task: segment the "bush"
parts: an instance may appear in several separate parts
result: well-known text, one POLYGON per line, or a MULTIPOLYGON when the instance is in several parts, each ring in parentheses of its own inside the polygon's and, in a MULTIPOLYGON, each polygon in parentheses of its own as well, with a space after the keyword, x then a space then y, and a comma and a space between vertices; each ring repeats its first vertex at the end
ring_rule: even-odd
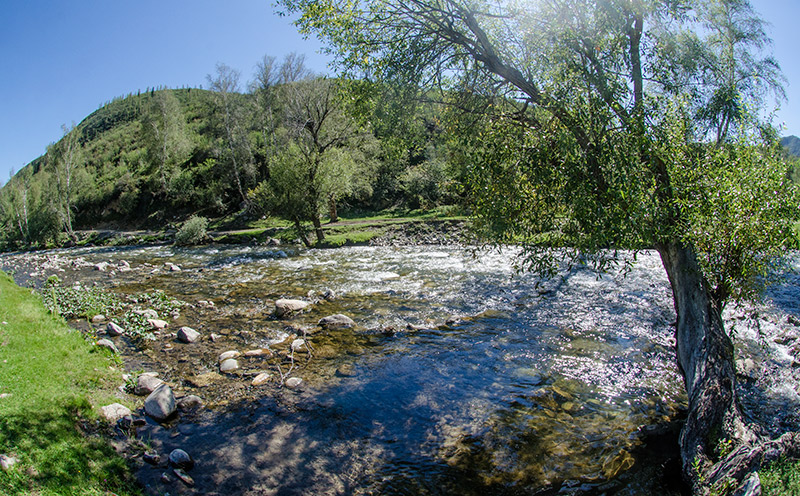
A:
POLYGON ((205 217, 197 216, 193 216, 184 223, 180 230, 176 233, 175 240, 175 245, 195 245, 204 242, 208 237, 207 231, 208 221, 205 217))

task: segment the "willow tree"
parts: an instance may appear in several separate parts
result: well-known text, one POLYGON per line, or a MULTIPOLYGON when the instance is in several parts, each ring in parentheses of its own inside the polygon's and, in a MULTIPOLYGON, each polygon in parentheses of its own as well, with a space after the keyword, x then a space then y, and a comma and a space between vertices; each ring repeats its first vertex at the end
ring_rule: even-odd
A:
POLYGON ((712 6, 748 5, 744 0, 683 1, 679 0, 541 0, 537 1, 429 0, 279 0, 285 15, 301 14, 297 23, 302 32, 319 34, 345 73, 387 83, 409 84, 422 89, 438 88, 466 118, 460 120, 472 179, 471 190, 479 218, 493 241, 523 244, 527 267, 547 272, 566 260, 587 262, 602 271, 617 263, 615 248, 657 249, 670 282, 676 311, 676 356, 689 398, 689 412, 680 440, 684 473, 696 493, 743 483, 755 485, 751 474, 773 446, 796 447, 796 435, 788 435, 770 444, 747 426, 737 400, 733 344, 723 325, 722 310, 729 300, 755 295, 791 235, 796 193, 767 128, 755 123, 756 108, 728 111, 774 87, 776 67, 769 63, 751 63, 749 80, 739 80, 737 68, 749 60, 759 62, 765 36, 737 37, 742 26, 762 29, 751 9, 741 15, 721 16, 712 6), (734 65, 733 79, 715 80, 698 57, 713 54, 734 65), (727 46, 710 37, 720 32, 729 35, 727 46), (542 242, 571 248, 550 251, 542 242))

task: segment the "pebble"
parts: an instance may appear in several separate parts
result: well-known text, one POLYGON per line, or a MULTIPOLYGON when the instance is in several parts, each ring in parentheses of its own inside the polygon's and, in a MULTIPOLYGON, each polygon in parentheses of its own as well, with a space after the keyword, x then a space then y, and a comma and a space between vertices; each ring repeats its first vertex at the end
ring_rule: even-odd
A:
POLYGON ((182 342, 188 344, 196 342, 200 338, 201 334, 195 330, 186 326, 182 326, 178 331, 177 335, 177 339, 182 342))
POLYGON ((237 360, 233 358, 228 358, 221 362, 220 367, 220 372, 231 372, 239 369, 239 365, 237 360))
POLYGON ((160 330, 164 329, 168 326, 168 322, 158 319, 149 318, 147 320, 151 327, 156 330, 160 330))
POLYGON ((145 452, 142 457, 143 461, 151 465, 157 465, 159 464, 161 459, 159 454, 156 452, 145 452))
POLYGON ((172 470, 176 477, 177 477, 188 486, 194 486, 195 483, 193 479, 181 469, 176 468, 172 470))
POLYGON ((270 380, 272 376, 269 372, 264 372, 259 374, 252 380, 251 385, 254 386, 259 386, 265 384, 270 380))
POLYGON ((287 379, 286 378, 285 384, 287 388, 294 389, 299 388, 303 381, 301 378, 297 377, 292 377, 287 379))
POLYGON ((220 363, 228 359, 235 358, 241 355, 240 351, 232 350, 231 351, 227 351, 221 354, 218 359, 220 363))

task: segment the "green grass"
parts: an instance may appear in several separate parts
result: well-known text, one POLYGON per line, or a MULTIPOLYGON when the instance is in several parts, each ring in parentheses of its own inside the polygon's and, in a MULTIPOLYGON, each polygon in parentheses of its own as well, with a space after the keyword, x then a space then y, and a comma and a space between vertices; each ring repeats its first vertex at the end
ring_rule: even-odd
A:
POLYGON ((762 494, 765 496, 800 496, 800 461, 783 458, 758 473, 762 483, 762 494))
POLYGON ((0 394, 10 395, 0 399, 0 453, 14 456, 20 462, 7 472, 0 471, 0 494, 9 495, 37 494, 42 495, 129 495, 140 494, 123 459, 117 455, 106 439, 99 434, 105 424, 97 420, 96 411, 100 406, 114 402, 113 393, 117 378, 121 376, 108 352, 95 348, 77 331, 70 329, 62 319, 53 316, 46 310, 37 296, 27 289, 20 288, 5 274, 0 271, 0 394))

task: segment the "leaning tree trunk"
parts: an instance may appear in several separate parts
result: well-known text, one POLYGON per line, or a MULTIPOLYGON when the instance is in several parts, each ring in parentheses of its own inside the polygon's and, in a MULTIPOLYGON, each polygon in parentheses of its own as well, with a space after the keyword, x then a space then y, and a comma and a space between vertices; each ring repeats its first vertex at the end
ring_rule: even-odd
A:
POLYGON ((736 381, 733 343, 725 332, 720 308, 709 295, 709 289, 693 249, 679 244, 671 244, 657 247, 671 284, 677 317, 676 330, 676 346, 678 365, 683 375, 689 400, 688 416, 680 437, 680 448, 684 475, 690 483, 695 494, 703 494, 709 490, 708 474, 727 453, 728 447, 750 445, 754 440, 754 436, 745 425, 736 396, 736 381))

